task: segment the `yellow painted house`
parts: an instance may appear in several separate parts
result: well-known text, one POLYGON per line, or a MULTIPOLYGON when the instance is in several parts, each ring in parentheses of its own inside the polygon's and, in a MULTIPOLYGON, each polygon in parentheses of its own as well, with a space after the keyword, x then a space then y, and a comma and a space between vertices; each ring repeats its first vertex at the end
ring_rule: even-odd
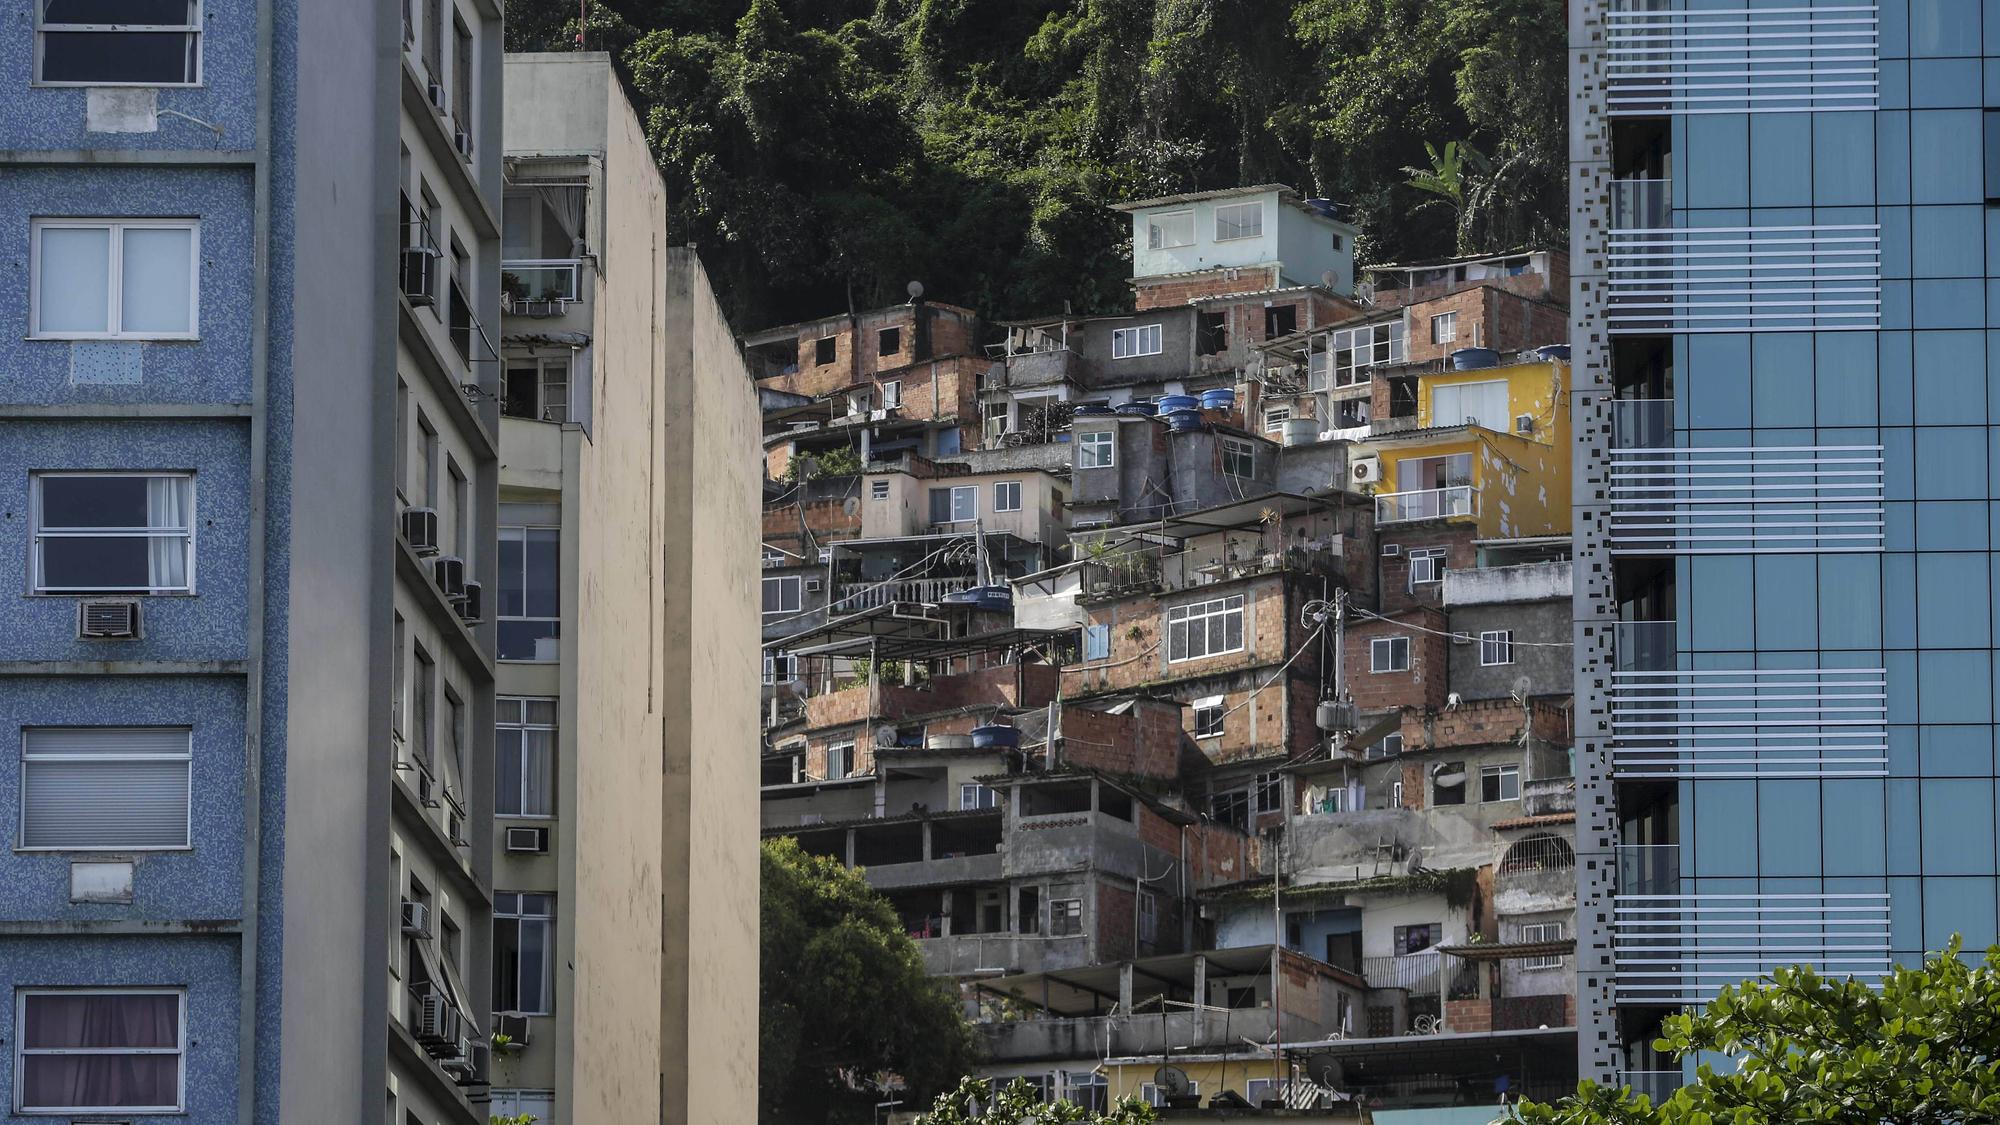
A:
POLYGON ((1438 520, 1475 523, 1479 539, 1561 535, 1570 533, 1569 362, 1555 359, 1425 374, 1417 379, 1414 423, 1398 430, 1382 426, 1356 445, 1355 460, 1377 459, 1378 479, 1373 483, 1378 525, 1438 520))

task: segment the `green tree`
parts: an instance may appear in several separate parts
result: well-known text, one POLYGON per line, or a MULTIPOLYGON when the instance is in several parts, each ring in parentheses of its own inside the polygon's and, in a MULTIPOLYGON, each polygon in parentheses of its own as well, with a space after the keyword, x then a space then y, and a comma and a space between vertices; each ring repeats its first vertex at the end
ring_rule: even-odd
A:
POLYGON ((1020 1078, 996 1095, 985 1079, 970 1077, 963 1079, 956 1088, 939 1094, 930 1110, 918 1116, 917 1125, 1028 1125, 1032 1123, 1086 1123, 1108 1125, 1147 1125, 1158 1117, 1152 1108, 1129 1094, 1104 1114, 1086 1110, 1070 1102, 1043 1103, 1039 1091, 1020 1078))
POLYGON ((1877 989, 1861 982, 1820 976, 1807 967, 1780 969, 1766 979, 1726 988, 1703 1011, 1668 1017, 1658 1047, 1681 1061, 1711 1052, 1741 1059, 1732 1073, 1702 1064, 1694 1082, 1658 1105, 1629 1091, 1581 1083, 1577 1094, 1555 1104, 1517 1106, 1517 1120, 1539 1125, 1708 1125, 1712 1123, 1820 1122, 1859 1125, 1941 1125, 2000 1120, 2000 945, 1988 950, 1982 963, 1969 965, 1955 936, 1947 949, 1916 968, 1898 967, 1877 989))
POLYGON ((952 986, 925 974, 921 957, 888 902, 857 873, 826 857, 809 856, 790 838, 764 843, 761 864, 761 966, 759 1119, 792 1122, 868 1122, 880 1097, 871 1084, 894 1077, 905 1085, 908 1099, 927 1099, 966 1072, 973 1058, 972 1036, 952 986))

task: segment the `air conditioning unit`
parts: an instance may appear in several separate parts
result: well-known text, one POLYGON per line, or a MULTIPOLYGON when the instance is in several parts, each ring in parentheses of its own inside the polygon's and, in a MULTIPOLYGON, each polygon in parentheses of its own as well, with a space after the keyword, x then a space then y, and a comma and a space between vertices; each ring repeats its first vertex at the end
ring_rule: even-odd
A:
POLYGON ((452 1075, 457 1085, 464 1087, 491 1085, 489 1077, 491 1053, 489 1047, 468 1040, 460 1057, 442 1063, 441 1067, 452 1075))
POLYGON ((454 146, 461 158, 470 159, 472 155, 472 139, 470 134, 463 129, 454 129, 454 146))
POLYGON ((417 308, 435 305, 432 280, 437 254, 433 248, 425 246, 404 247, 402 253, 401 272, 402 290, 409 302, 417 308))
POLYGON ((465 833, 465 822, 463 817, 456 813, 447 813, 447 836, 450 843, 453 847, 461 848, 470 847, 470 842, 465 833))
POLYGON ((78 639, 137 639, 140 634, 140 608, 135 600, 85 600, 78 604, 77 633, 78 639))
POLYGON ((1352 482, 1356 484, 1378 483, 1382 478, 1379 457, 1363 457, 1355 460, 1350 467, 1350 477, 1352 482))
POLYGON ((477 623, 483 620, 483 584, 467 580, 463 585, 463 593, 456 601, 456 610, 460 618, 467 623, 477 623))
POLYGON ((418 773, 418 795, 421 806, 428 809, 440 807, 440 802, 435 792, 435 784, 429 772, 420 766, 418 773))
POLYGON ((456 556, 441 556, 433 561, 433 570, 436 584, 446 597, 456 599, 464 596, 466 584, 464 560, 456 556))
POLYGON ((433 78, 428 81, 427 86, 429 100, 435 110, 444 111, 446 107, 446 91, 440 82, 433 78))
POLYGON ((437 554, 439 550, 439 515, 434 509, 422 507, 404 509, 401 515, 401 527, 402 537, 415 553, 423 557, 437 554))
POLYGON ((513 1045, 527 1046, 531 1040, 531 1021, 528 1016, 517 1013, 495 1013, 493 1031, 496 1035, 506 1035, 513 1045))
POLYGON ((546 826, 524 827, 510 826, 505 829, 505 850, 511 854, 546 854, 549 848, 549 830, 546 826))
POLYGON ((458 1013, 438 987, 432 985, 422 994, 416 997, 413 1035, 434 1057, 455 1044, 458 1035, 458 1013))
POLYGON ((424 938, 431 936, 429 910, 425 903, 404 899, 401 904, 401 933, 406 936, 424 938))
POLYGON ((1381 557, 1395 557, 1401 555, 1402 551, 1402 544, 1394 543, 1382 543, 1380 551, 1381 557))
POLYGON ((1532 434, 1535 430, 1535 418, 1531 415, 1523 414, 1517 416, 1514 421, 1515 432, 1521 434, 1532 434))

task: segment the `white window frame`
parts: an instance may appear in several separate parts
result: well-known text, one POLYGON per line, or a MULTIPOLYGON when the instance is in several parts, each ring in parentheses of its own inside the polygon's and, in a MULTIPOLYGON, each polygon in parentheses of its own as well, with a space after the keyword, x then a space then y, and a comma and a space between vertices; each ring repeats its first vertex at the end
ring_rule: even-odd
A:
POLYGON ((781 683, 788 683, 798 678, 797 667, 797 657, 783 650, 765 650, 762 655, 762 684, 766 686, 774 686, 781 683), (779 677, 778 670, 781 664, 786 670, 785 675, 779 677))
POLYGON ((764 576, 760 590, 760 615, 766 621, 803 612, 803 576, 799 575, 764 576), (779 599, 780 607, 774 610, 762 611, 761 590, 770 587, 772 583, 777 583, 781 593, 779 599), (787 589, 787 583, 792 592, 789 600, 782 591, 787 589), (785 608, 788 600, 791 604, 789 608, 785 608))
POLYGON ((942 520, 932 519, 932 524, 947 524, 971 522, 978 518, 977 494, 979 488, 975 485, 958 485, 931 489, 932 505, 935 510, 935 495, 948 492, 947 518, 942 520), (966 514, 960 515, 962 509, 966 514))
MULTIPOLYGON (((495 795, 494 816, 511 820, 553 820, 557 814, 554 789, 560 755, 560 704, 558 698, 545 696, 514 696, 502 695, 495 698, 495 728, 524 731, 545 731, 550 733, 548 775, 551 780, 549 798, 551 806, 546 813, 500 812, 497 791, 495 795), (555 717, 545 724, 529 720, 531 703, 547 703, 555 717), (502 716, 511 709, 514 718, 510 721, 502 716)), ((518 780, 519 790, 523 796, 522 805, 526 804, 528 762, 524 737, 521 764, 522 775, 518 780)))
POLYGON ((1457 338, 1456 326, 1457 311, 1453 310, 1436 314, 1430 317, 1430 327, 1431 343, 1436 344, 1453 343, 1457 338))
POLYGON ((188 1026, 188 997, 186 988, 106 986, 102 987, 18 987, 15 994, 13 1066, 14 1076, 13 1106, 18 1114, 38 1116, 68 1116, 109 1114, 121 1117, 184 1112, 186 1102, 188 1026), (170 995, 176 997, 178 1012, 175 1048, 29 1048, 26 1044, 26 1013, 29 997, 47 995, 66 996, 81 994, 112 996, 170 995), (30 1056, 68 1056, 72 1055, 113 1056, 121 1057, 171 1055, 177 1059, 176 1101, 168 1106, 58 1106, 30 1107, 25 1104, 26 1090, 25 1059, 30 1056))
MULTIPOLYGON (((553 1003, 556 986, 555 970, 558 909, 554 892, 531 891, 509 892, 496 892, 493 917, 496 927, 503 921, 515 923, 516 941, 520 942, 521 927, 529 923, 539 923, 543 931, 542 956, 541 1004, 536 1009, 518 1008, 505 1010, 521 1015, 544 1016, 553 1014, 553 1003), (546 900, 546 913, 527 914, 525 901, 529 895, 546 900), (514 911, 503 911, 500 896, 514 894, 514 911)), ((521 966, 517 965, 514 991, 518 1000, 522 992, 521 966)), ((492 943, 497 950, 498 943, 496 932, 492 943)))
POLYGON ((999 805, 999 794, 997 790, 979 783, 961 783, 959 787, 959 796, 957 808, 961 811, 988 809, 997 809, 999 805))
POLYGON ((200 219, 188 218, 86 217, 40 217, 32 219, 29 273, 29 338, 37 340, 198 340, 200 336, 200 270, 201 256, 200 219), (123 281, 122 256, 124 232, 129 229, 165 229, 189 231, 189 329, 184 332, 127 332, 122 330, 123 281), (40 270, 45 232, 54 229, 106 230, 108 251, 105 332, 43 332, 40 320, 42 290, 40 270))
POLYGON ((871 481, 871 499, 879 501, 890 499, 891 482, 885 478, 871 481))
POLYGON ((1194 209, 1187 209, 1154 213, 1147 216, 1148 250, 1160 250, 1187 247, 1195 244, 1197 224, 1194 209), (1168 229, 1162 221, 1185 219, 1185 241, 1168 241, 1168 229))
POLYGON ((1326 362, 1334 386, 1341 387, 1367 384, 1372 366, 1403 363, 1407 355, 1407 343, 1403 320, 1397 319, 1329 332, 1326 348, 1326 362), (1364 360, 1359 357, 1365 346, 1368 357, 1364 360), (1344 363, 1341 358, 1343 352, 1347 357, 1344 363))
POLYGON ((1082 936, 1084 931, 1083 901, 1081 897, 1068 897, 1058 899, 1052 898, 1049 902, 1049 937, 1082 936), (1059 932, 1058 925, 1059 919, 1074 918, 1075 929, 1065 932, 1059 932))
POLYGON ((1292 409, 1288 406, 1266 408, 1263 413, 1263 430, 1267 433, 1281 433, 1285 424, 1292 418, 1292 409))
POLYGON ((1222 737, 1224 730, 1224 724, 1226 717, 1225 696, 1206 696, 1193 702, 1194 737, 1198 739, 1222 737))
MULTIPOLYGON (((524 420, 541 421, 559 424, 577 421, 573 414, 571 390, 575 368, 568 358, 532 356, 509 360, 503 367, 503 379, 510 382, 514 376, 534 378, 535 401, 533 417, 524 420), (561 403, 553 402, 552 390, 561 389, 561 403)), ((518 419, 523 416, 510 414, 518 419)))
POLYGON ((1513 633, 1511 629, 1481 631, 1478 638, 1480 662, 1481 666, 1486 667, 1511 665, 1515 662, 1514 655, 1513 633))
POLYGON ((1082 658, 1087 661, 1108 659, 1110 655, 1110 624, 1086 624, 1083 628, 1084 632, 1082 640, 1082 658))
POLYGON ((1479 804, 1520 800, 1521 790, 1520 767, 1516 762, 1484 766, 1480 767, 1480 793, 1479 804), (1498 782, 1498 795, 1489 799, 1486 794, 1486 786, 1489 776, 1498 782), (1513 791, 1510 796, 1507 792, 1507 781, 1511 777, 1513 791))
POLYGON ((1225 597, 1168 608, 1166 619, 1170 663, 1179 663, 1246 651, 1248 637, 1245 598, 1241 593, 1225 597), (1238 619, 1238 637, 1233 647, 1210 649, 1206 647, 1207 622, 1220 617, 1224 625, 1224 644, 1227 645, 1227 619, 1233 615, 1238 619), (1195 622, 1201 622, 1204 640, 1202 652, 1194 652, 1193 638, 1195 622), (1185 627, 1181 632, 1182 643, 1177 656, 1174 638, 1176 624, 1185 627))
MULTIPOLYGON (((1520 942, 1524 944, 1563 940, 1568 937, 1565 924, 1559 920, 1522 924, 1520 942)), ((1562 967, 1563 955, 1557 954, 1552 956, 1524 958, 1519 967, 1524 970, 1545 970, 1562 967)))
POLYGON ((20 727, 20 777, 15 850, 40 853, 64 852, 119 853, 148 852, 183 852, 192 850, 192 808, 194 801, 192 769, 192 729, 184 726, 125 726, 92 728, 107 731, 147 730, 160 732, 177 731, 183 735, 185 750, 177 753, 73 754, 31 750, 34 732, 84 729, 74 726, 45 725, 20 727), (181 762, 187 775, 182 837, 180 843, 136 846, 123 844, 84 845, 36 845, 28 843, 30 778, 35 763, 77 762, 90 763, 142 762, 181 762))
POLYGON ((1254 1106, 1261 1106, 1263 1100, 1275 1098, 1281 1101, 1292 1082, 1289 1078, 1248 1078, 1245 1083, 1244 1098, 1254 1106))
POLYGON ((1163 325, 1158 323, 1114 329, 1112 335, 1112 358, 1116 360, 1142 357, 1161 354, 1163 350, 1163 325))
POLYGON ((1268 772, 1254 776, 1248 789, 1249 806, 1254 814, 1263 814, 1281 811, 1283 807, 1283 778, 1280 772, 1268 772))
POLYGON ((1448 548, 1434 547, 1412 549, 1405 553, 1408 563, 1408 586, 1412 593, 1417 585, 1442 583, 1443 574, 1448 565, 1448 548))
POLYGON ((1219 204, 1213 208, 1213 219, 1214 241, 1221 242, 1263 237, 1264 202, 1260 199, 1235 203, 1219 204), (1232 221, 1232 226, 1240 233, 1224 234, 1225 212, 1242 213, 1254 210, 1255 218, 1254 229, 1247 229, 1249 225, 1239 220, 1232 221))
POLYGON ((31 592, 36 595, 75 596, 122 593, 157 596, 194 595, 197 589, 195 540, 198 522, 195 474, 191 472, 99 471, 36 471, 31 475, 29 506, 31 534, 31 592), (180 528, 67 528, 50 531, 44 527, 43 480, 82 477, 111 478, 178 479, 187 480, 188 526, 180 528), (47 584, 43 555, 44 540, 61 538, 179 538, 183 541, 185 585, 177 587, 57 587, 47 584))
POLYGON ((198 0, 193 5, 189 22, 180 24, 49 24, 43 17, 44 4, 36 0, 35 37, 32 87, 64 88, 90 87, 197 88, 204 85, 205 52, 203 48, 204 5, 198 0), (192 81, 167 83, 159 82, 129 82, 49 80, 42 77, 45 52, 45 35, 52 31, 63 34, 90 33, 131 34, 185 34, 193 36, 194 76, 192 81))
POLYGON ((1410 635, 1397 634, 1392 636, 1378 637, 1370 639, 1370 674, 1395 674, 1409 671, 1411 666, 1411 654, 1410 635), (1400 664, 1395 663, 1399 645, 1402 658, 1400 664))
MULTIPOLYGON (((496 542, 505 542, 512 532, 519 532, 521 579, 524 611, 532 585, 530 581, 533 570, 529 562, 529 546, 532 531, 555 532, 558 550, 556 565, 556 614, 552 616, 519 615, 511 616, 499 612, 500 597, 506 583, 506 575, 500 575, 498 581, 499 591, 495 591, 493 613, 495 621, 518 621, 548 623, 554 626, 559 644, 562 631, 562 614, 560 529, 558 525, 534 524, 505 524, 496 529, 496 542)), ((512 663, 552 663, 553 660, 536 660, 532 658, 510 657, 505 659, 512 663)))
POLYGON ((1115 468, 1115 442, 1114 432, 1109 430, 1096 430, 1079 433, 1076 438, 1078 469, 1115 468))
POLYGON ((997 513, 1022 511, 1023 487, 1021 481, 1000 481, 993 484, 993 511, 997 513), (1011 491, 1011 500, 1005 499, 1011 491))
POLYGON ((1138 939, 1143 942, 1153 942, 1157 940, 1158 902, 1154 892, 1141 890, 1139 894, 1138 903, 1138 939))
POLYGON ((881 393, 881 404, 883 408, 900 408, 902 404, 902 387, 901 380, 887 380, 880 383, 881 393))
POLYGON ((1380 740, 1364 749, 1364 760, 1384 760, 1398 756, 1403 752, 1403 734, 1399 731, 1384 735, 1380 740))
POLYGON ((1225 437, 1220 440, 1220 458, 1223 475, 1239 480, 1252 479, 1255 475, 1256 448, 1253 442, 1225 437))
POLYGON ((851 740, 829 744, 825 747, 823 761, 827 764, 826 775, 822 780, 832 781, 844 779, 853 775, 855 768, 855 758, 856 742, 851 740), (836 753, 840 754, 843 769, 836 771, 831 768, 832 759, 836 753))

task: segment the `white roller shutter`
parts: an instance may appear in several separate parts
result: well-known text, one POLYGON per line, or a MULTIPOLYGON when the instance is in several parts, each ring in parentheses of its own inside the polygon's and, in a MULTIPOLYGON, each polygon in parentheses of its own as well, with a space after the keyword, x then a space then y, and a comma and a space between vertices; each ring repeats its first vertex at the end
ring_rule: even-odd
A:
POLYGON ((27 848, 108 850, 189 847, 191 732, 186 728, 30 728, 23 731, 23 793, 21 846, 27 848))

